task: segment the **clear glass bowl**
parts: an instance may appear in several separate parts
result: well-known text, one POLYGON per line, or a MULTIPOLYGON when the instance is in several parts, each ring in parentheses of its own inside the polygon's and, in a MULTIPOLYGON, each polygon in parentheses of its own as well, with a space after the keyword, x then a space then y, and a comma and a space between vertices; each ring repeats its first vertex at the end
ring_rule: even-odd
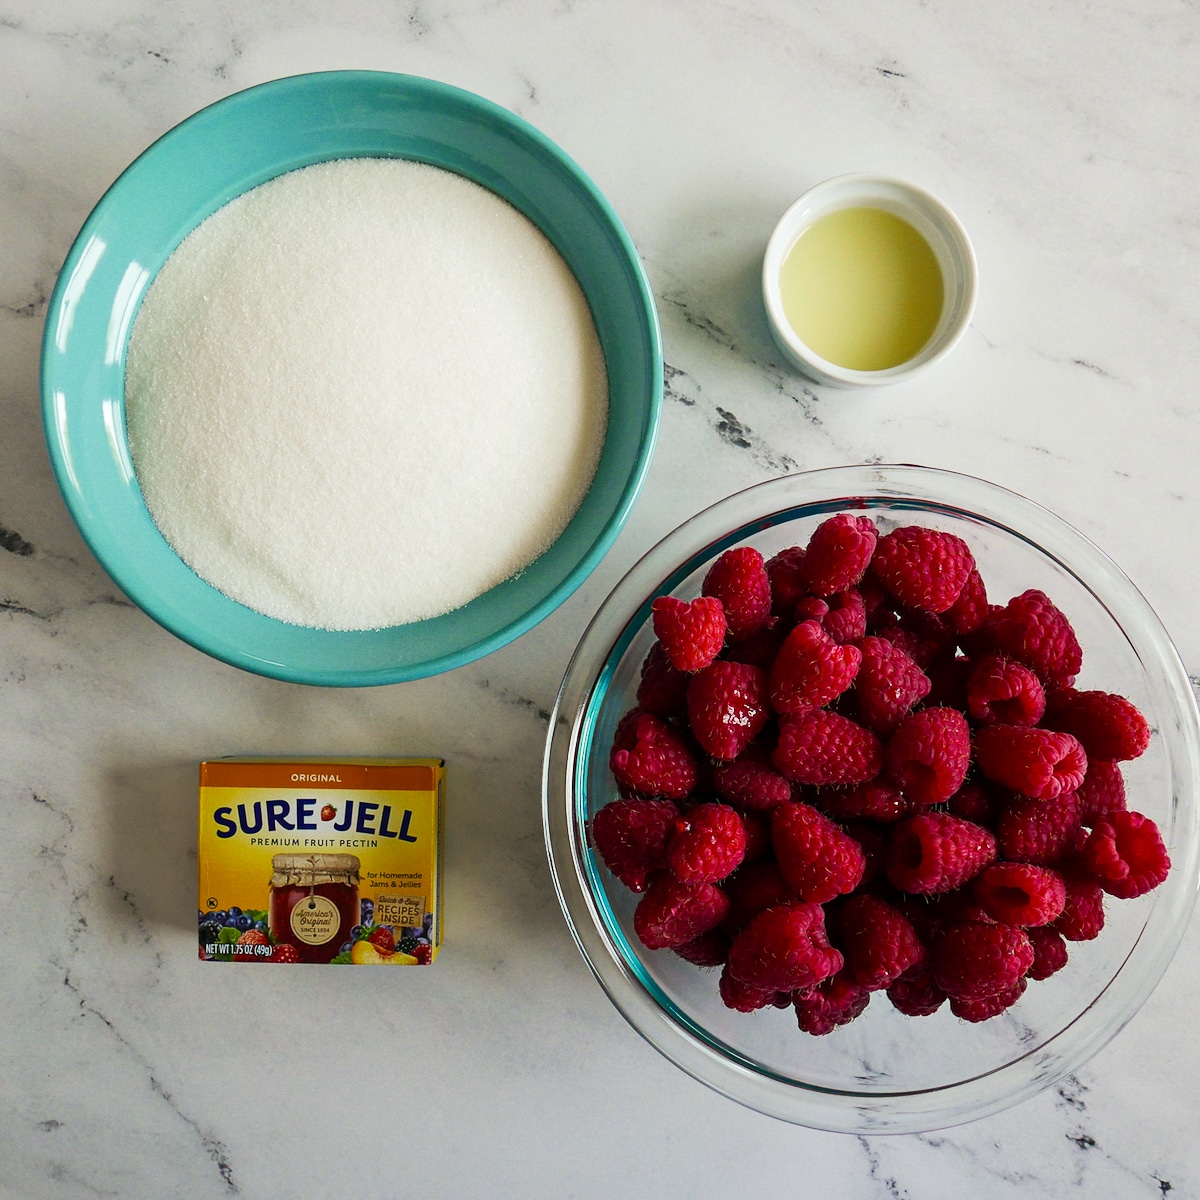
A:
POLYGON ((805 1126, 860 1133, 915 1132, 961 1123, 1018 1103, 1079 1067, 1127 1023, 1155 986, 1178 946, 1196 898, 1199 855, 1195 793, 1200 757, 1197 710, 1185 671, 1161 623, 1129 579, 1087 539, 1043 508, 1002 488, 968 476, 913 466, 861 466, 815 471, 776 479, 729 497, 686 522, 653 548, 622 580, 594 618, 571 661, 552 717, 544 773, 544 826, 551 867, 562 907, 582 953, 614 1004, 649 1042, 694 1078, 756 1110, 805 1126), (651 645, 650 603, 660 593, 694 597, 713 558, 735 544, 750 543, 768 557, 788 545, 803 544, 820 521, 841 510, 870 515, 882 529, 915 522, 956 533, 971 546, 993 603, 1036 586, 1068 614, 1085 652, 1078 686, 1122 693, 1138 705, 1155 731, 1146 754, 1125 766, 1130 806, 1157 821, 1174 863, 1170 876, 1156 891, 1133 901, 1106 900, 1106 927, 1096 941, 1070 944, 1070 961, 1056 976, 1032 984, 1010 1012, 979 1025, 961 1022, 944 1007, 931 1018, 907 1018, 878 996, 859 1019, 823 1038, 802 1034, 790 1009, 740 1014, 721 1005, 714 971, 701 971, 668 951, 647 951, 633 933, 632 916, 638 898, 612 877, 588 844, 587 822, 617 792, 607 762, 616 723, 634 703, 641 664, 651 645))

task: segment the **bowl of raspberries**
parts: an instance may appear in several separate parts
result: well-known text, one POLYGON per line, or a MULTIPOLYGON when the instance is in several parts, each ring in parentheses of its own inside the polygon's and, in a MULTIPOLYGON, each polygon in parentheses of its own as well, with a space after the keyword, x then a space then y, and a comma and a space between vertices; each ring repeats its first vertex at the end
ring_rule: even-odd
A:
POLYGON ((1088 539, 1036 504, 980 479, 919 466, 858 466, 801 473, 763 483, 720 502, 672 532, 627 574, 592 621, 568 669, 551 723, 545 770, 545 832, 556 889, 578 945, 608 995, 640 1034, 695 1078, 760 1111, 807 1126, 864 1133, 923 1131, 973 1119, 1020 1101, 1079 1067, 1130 1019, 1161 977, 1182 936, 1197 894, 1200 722, 1186 674, 1163 627, 1133 584, 1088 539))

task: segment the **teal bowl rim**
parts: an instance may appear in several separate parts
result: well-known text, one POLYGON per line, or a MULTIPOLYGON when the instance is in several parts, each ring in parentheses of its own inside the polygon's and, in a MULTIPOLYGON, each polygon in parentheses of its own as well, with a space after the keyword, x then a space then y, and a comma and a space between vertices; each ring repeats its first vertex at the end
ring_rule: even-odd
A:
MULTIPOLYGON (((40 383, 43 427, 55 480, 76 526, 97 560, 123 592, 156 622, 193 647, 225 663, 263 676, 307 685, 353 687, 400 683, 442 673, 486 656, 533 628, 567 599, 595 569, 623 527, 644 483, 656 444, 663 392, 663 354, 659 319, 643 263, 621 219, 586 172, 548 136, 510 110, 469 91, 425 77, 392 72, 351 70, 302 73, 283 77, 237 91, 197 110, 156 139, 133 159, 97 201, 71 244, 49 301, 40 357, 40 383), (500 125, 531 142, 579 187, 609 225, 609 231, 626 259, 649 346, 651 385, 634 462, 614 508, 587 551, 563 579, 535 605, 493 633, 465 647, 415 662, 369 669, 317 669, 266 659, 223 643, 200 624, 160 616, 147 602, 137 571, 102 554, 93 539, 92 517, 84 511, 77 492, 65 483, 73 474, 58 433, 53 384, 55 380, 54 339, 62 318, 63 297, 91 237, 121 193, 127 176, 163 146, 185 135, 192 125, 210 118, 215 109, 232 109, 263 93, 323 85, 336 80, 400 84, 415 91, 451 99, 482 120, 500 125)), ((377 631, 323 631, 336 638, 377 631)))

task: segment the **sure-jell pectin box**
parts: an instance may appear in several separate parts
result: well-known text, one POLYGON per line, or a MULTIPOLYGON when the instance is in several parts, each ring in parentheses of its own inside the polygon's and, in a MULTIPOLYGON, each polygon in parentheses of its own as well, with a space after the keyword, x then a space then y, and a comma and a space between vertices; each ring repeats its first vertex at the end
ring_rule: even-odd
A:
POLYGON ((442 839, 445 769, 441 759, 386 759, 302 760, 259 758, 229 758, 200 763, 199 860, 199 957, 206 961, 370 965, 425 965, 437 958, 442 939, 442 839))

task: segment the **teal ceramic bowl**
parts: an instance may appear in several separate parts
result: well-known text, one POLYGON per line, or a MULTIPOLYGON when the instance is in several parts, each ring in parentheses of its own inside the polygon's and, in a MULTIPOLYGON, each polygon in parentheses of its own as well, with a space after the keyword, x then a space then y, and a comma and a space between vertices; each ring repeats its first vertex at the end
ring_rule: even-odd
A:
POLYGON ((328 72, 281 79, 228 97, 179 124, 138 157, 98 203, 71 248, 49 306, 42 360, 43 417, 52 464, 69 509, 93 552, 125 593, 160 624, 194 646, 236 667, 306 684, 357 686, 397 682, 442 672, 482 656, 525 632, 560 604, 588 575, 611 545, 637 496, 652 454, 661 403, 662 355, 655 307, 639 258, 619 219, 586 174, 554 143, 515 115, 473 94, 426 79, 376 72, 328 72), (141 300, 163 262, 194 227, 234 197, 280 174, 325 160, 360 156, 410 158, 449 169, 493 190, 529 217, 552 241, 577 277, 591 309, 610 376, 609 416, 604 450, 589 493, 559 540, 527 569, 455 611, 430 620, 372 631, 332 632, 290 625, 247 609, 206 584, 180 560, 155 527, 139 491, 127 443, 124 414, 124 376, 128 337, 141 300))

